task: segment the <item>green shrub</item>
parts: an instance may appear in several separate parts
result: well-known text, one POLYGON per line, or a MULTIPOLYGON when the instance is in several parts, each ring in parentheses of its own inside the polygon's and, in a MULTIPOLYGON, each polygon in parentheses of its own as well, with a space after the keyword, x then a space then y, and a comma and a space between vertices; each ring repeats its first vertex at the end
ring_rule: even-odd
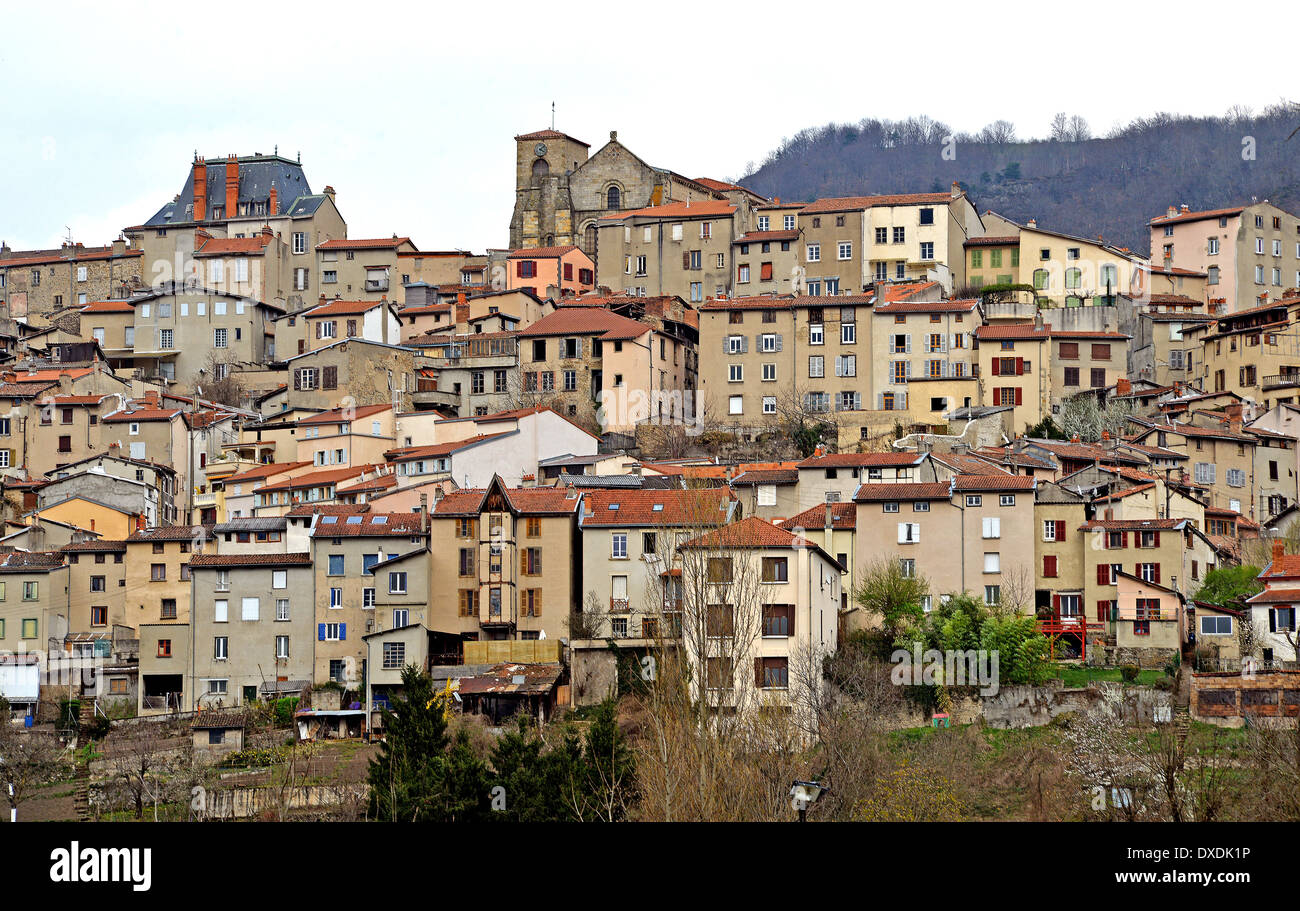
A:
POLYGON ((1137 665, 1131 664, 1124 664, 1120 669, 1122 680, 1126 683, 1134 683, 1137 679, 1141 670, 1137 665))

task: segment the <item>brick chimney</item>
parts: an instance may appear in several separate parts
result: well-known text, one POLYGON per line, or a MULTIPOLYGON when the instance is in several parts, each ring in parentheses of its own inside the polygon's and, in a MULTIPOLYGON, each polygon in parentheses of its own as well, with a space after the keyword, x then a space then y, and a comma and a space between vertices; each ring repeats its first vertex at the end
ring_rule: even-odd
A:
POLYGON ((272 182, 268 207, 268 215, 273 216, 278 214, 278 190, 272 182))
POLYGON ((239 186, 239 168, 236 156, 232 154, 228 156, 225 168, 225 218, 229 219, 237 215, 237 205, 239 186))
POLYGON ((1132 390, 1131 381, 1127 378, 1122 377, 1117 378, 1116 387, 1116 394, 1121 396, 1131 394, 1132 390))
POLYGON ((1285 553, 1285 546, 1283 541, 1275 540, 1272 544, 1272 560, 1275 562, 1279 560, 1285 553))
POLYGON ((468 323, 470 310, 467 302, 467 298, 465 292, 457 292, 457 298, 455 310, 455 321, 457 324, 468 323))
POLYGON ((1175 217, 1178 213, 1178 209, 1175 205, 1170 205, 1167 209, 1167 217, 1175 217))
POLYGON ((203 221, 206 215, 207 194, 206 196, 207 184, 206 164, 204 158, 200 157, 195 160, 193 171, 193 194, 194 200, 193 217, 195 221, 203 221))

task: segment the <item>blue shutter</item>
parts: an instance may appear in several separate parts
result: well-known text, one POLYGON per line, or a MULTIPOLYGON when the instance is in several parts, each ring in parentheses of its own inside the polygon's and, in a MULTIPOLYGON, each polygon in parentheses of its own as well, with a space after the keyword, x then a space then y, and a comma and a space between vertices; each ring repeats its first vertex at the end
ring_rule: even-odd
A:
POLYGON ((318 626, 318 641, 325 641, 326 637, 326 624, 321 622, 318 626))
POLYGON ((339 626, 339 637, 340 641, 346 640, 346 623, 340 621, 339 626))

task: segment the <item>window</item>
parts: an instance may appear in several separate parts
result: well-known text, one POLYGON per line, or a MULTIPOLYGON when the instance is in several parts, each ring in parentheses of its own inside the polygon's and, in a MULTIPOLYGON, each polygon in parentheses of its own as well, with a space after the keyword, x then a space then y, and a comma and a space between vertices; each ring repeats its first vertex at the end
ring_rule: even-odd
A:
POLYGON ((905 243, 905 227, 894 227, 892 230, 892 243, 899 244, 905 243))
POLYGON ((837 255, 839 260, 850 260, 852 257, 852 242, 839 242, 837 248, 837 255))
POLYGON ((764 396, 762 400, 762 414, 775 414, 777 410, 775 396, 764 396))
POLYGON ((994 517, 984 517, 982 520, 982 537, 986 539, 996 538, 1000 538, 1000 518, 994 517))
POLYGON ((756 675, 756 686, 765 689, 788 689, 788 657, 760 657, 755 659, 756 675))
POLYGON ((987 574, 1000 573, 1000 553, 984 553, 983 572, 987 574))
POLYGON ((856 323, 841 323, 841 344, 856 344, 856 323))
POLYGON ((1216 615, 1212 616, 1203 616, 1199 617, 1201 634, 1212 636, 1229 636, 1233 634, 1232 617, 1225 615, 1221 616, 1216 615))
POLYGON ((275 619, 279 622, 288 621, 290 617, 289 599, 276 599, 276 614, 275 619))
POLYGON ((223 661, 228 660, 228 637, 214 637, 214 660, 223 661))
POLYGON ((160 611, 160 619, 177 619, 177 603, 175 598, 165 598, 161 600, 160 611))
MULTIPOLYGON (((383 669, 402 669, 405 665, 405 642, 387 642, 383 643, 383 669)), ((616 192, 616 190, 611 190, 611 192, 616 192)))
POLYGON ((923 261, 929 261, 934 259, 934 242, 922 242, 920 245, 920 259, 923 261))
POLYGON ((762 581, 770 583, 783 583, 788 581, 788 557, 763 557, 762 562, 762 581))
POLYGON ((810 378, 820 378, 824 376, 824 356, 809 356, 809 372, 808 374, 810 378))
POLYGON ((734 395, 729 397, 729 409, 728 413, 732 415, 738 415, 743 413, 743 397, 739 395, 734 395))
POLYGON ((328 556, 328 575, 333 576, 340 576, 345 574, 345 555, 339 554, 332 554, 328 556))
POLYGON ((820 243, 810 243, 806 245, 806 262, 820 262, 820 243))
POLYGON ((1000 585, 984 585, 985 605, 997 605, 1000 601, 1000 585))
POLYGON ((904 543, 908 544, 919 543, 920 529, 919 523, 904 522, 900 522, 897 527, 898 533, 898 543, 902 544, 904 543))
POLYGON ((618 532, 612 534, 611 543, 611 557, 614 559, 626 559, 628 555, 627 548, 627 539, 628 537, 626 532, 618 532))
POLYGON ((394 594, 405 594, 407 591, 407 572, 390 572, 388 576, 389 580, 389 593, 394 594))

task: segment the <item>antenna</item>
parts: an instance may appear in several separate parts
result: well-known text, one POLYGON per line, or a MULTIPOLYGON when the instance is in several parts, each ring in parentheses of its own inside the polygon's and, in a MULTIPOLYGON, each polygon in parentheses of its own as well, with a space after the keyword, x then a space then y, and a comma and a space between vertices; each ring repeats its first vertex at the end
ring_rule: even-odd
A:
POLYGON ((553 100, 552 105, 552 112, 551 129, 554 130, 555 128, 555 103, 553 100))

